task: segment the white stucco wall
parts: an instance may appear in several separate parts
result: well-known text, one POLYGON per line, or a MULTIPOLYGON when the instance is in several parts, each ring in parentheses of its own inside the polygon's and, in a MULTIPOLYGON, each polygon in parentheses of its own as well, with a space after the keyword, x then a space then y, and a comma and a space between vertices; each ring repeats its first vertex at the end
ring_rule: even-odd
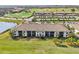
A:
POLYGON ((27 31, 22 31, 22 35, 25 36, 27 36, 27 31))
POLYGON ((63 37, 66 37, 67 36, 67 32, 64 32, 63 37))
POLYGON ((18 31, 14 31, 13 34, 15 36, 19 36, 18 31))
POLYGON ((56 32, 56 37, 59 37, 59 32, 56 32))
POLYGON ((54 33, 54 37, 57 37, 57 33, 55 31, 54 33))

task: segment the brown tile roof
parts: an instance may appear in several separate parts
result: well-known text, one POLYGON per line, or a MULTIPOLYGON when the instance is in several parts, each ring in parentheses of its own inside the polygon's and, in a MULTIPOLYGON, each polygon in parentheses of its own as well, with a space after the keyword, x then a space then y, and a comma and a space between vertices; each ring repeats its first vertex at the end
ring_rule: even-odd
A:
POLYGON ((33 31, 69 31, 64 25, 60 24, 39 24, 33 23, 29 24, 23 23, 25 24, 22 24, 16 27, 15 30, 22 31, 20 30, 33 31))

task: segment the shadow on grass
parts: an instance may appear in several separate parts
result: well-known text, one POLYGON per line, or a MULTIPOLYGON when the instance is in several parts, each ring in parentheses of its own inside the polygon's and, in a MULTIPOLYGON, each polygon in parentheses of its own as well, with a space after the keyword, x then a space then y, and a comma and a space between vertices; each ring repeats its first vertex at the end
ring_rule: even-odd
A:
POLYGON ((79 48, 79 46, 75 45, 68 45, 75 48, 79 48))
POLYGON ((79 48, 79 46, 71 46, 75 48, 79 48))
POLYGON ((60 43, 56 43, 54 44, 58 47, 62 47, 66 48, 69 47, 64 44, 60 43))
POLYGON ((55 46, 67 48, 67 46, 65 45, 57 45, 55 46))

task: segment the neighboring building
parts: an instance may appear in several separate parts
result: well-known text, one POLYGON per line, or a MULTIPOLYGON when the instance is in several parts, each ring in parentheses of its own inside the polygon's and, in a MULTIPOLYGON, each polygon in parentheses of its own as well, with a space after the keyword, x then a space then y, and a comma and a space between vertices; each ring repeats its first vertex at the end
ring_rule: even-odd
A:
POLYGON ((52 14, 54 13, 51 12, 35 12, 33 13, 34 19, 35 19, 39 21, 42 20, 51 20, 53 16, 52 14))
POLYGON ((35 12, 33 13, 34 19, 35 19, 39 21, 42 20, 78 20, 79 18, 79 13, 59 13, 47 12, 35 12))
POLYGON ((79 13, 54 13, 54 18, 58 18, 60 20, 78 20, 79 18, 79 13))
POLYGON ((76 24, 69 24, 70 28, 74 29, 73 30, 73 34, 74 32, 75 36, 79 38, 79 24, 78 23, 76 24))
POLYGON ((79 24, 69 24, 70 28, 74 28, 74 32, 76 35, 79 31, 79 24))
POLYGON ((67 35, 68 35, 70 31, 62 24, 44 24, 30 23, 25 23, 23 24, 22 24, 14 28, 14 30, 12 30, 13 37, 67 37, 67 35))

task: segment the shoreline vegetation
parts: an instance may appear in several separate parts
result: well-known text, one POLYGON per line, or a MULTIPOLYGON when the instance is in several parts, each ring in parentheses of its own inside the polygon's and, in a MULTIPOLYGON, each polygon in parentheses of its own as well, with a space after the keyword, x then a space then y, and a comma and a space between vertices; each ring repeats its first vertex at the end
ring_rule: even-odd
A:
POLYGON ((22 20, 17 20, 5 19, 1 19, 0 17, 0 22, 12 22, 18 24, 22 23, 24 21, 22 20))

